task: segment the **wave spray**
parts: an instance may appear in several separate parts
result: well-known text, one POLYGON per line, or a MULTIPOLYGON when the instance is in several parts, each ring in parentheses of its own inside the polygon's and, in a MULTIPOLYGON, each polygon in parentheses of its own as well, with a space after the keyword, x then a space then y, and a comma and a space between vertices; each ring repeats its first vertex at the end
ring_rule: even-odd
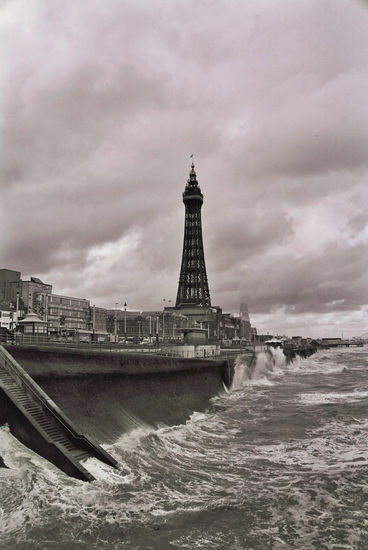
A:
POLYGON ((286 363, 286 358, 281 348, 275 348, 270 347, 263 351, 259 352, 252 356, 245 354, 240 355, 236 358, 234 366, 235 371, 231 389, 236 390, 241 388, 245 385, 256 384, 269 385, 273 384, 271 380, 272 375, 279 374, 281 373, 286 363))

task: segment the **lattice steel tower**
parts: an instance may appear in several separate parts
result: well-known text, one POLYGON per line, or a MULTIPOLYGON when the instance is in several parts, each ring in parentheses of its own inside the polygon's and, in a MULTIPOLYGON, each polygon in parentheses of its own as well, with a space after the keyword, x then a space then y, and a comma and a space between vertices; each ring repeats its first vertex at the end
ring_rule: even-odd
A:
POLYGON ((194 163, 192 163, 189 178, 183 194, 183 200, 185 207, 185 223, 183 249, 181 268, 176 303, 176 307, 185 306, 211 306, 210 296, 206 271, 202 236, 201 215, 201 209, 203 202, 203 195, 199 186, 194 168, 194 163))

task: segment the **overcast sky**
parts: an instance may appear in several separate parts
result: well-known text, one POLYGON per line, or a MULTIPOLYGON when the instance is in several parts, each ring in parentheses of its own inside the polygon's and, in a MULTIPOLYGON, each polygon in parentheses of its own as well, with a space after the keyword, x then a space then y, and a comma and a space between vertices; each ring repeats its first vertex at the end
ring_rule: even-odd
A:
POLYGON ((368 330, 368 4, 358 0, 158 0, 154 1, 122 0, 2 0, 0 7, 0 102, 1 208, 0 267, 22 271, 22 277, 36 276, 53 285, 54 292, 90 299, 96 305, 107 307, 126 301, 131 309, 160 308, 163 298, 175 302, 182 249, 184 222, 183 192, 190 168, 190 153, 194 153, 198 179, 205 197, 202 213, 205 253, 212 304, 237 313, 241 301, 248 302, 252 321, 260 332, 329 336, 358 335, 368 330))

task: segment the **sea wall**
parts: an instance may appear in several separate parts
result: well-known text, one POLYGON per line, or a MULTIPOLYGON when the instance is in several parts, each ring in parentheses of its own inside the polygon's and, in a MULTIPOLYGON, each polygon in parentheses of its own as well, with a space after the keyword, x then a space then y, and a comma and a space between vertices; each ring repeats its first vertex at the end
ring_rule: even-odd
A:
POLYGON ((121 351, 104 351, 43 346, 5 346, 9 352, 31 376, 39 378, 52 376, 56 377, 81 376, 96 374, 104 375, 134 376, 191 371, 215 370, 222 376, 227 377, 227 362, 223 360, 218 361, 190 358, 161 356, 157 354, 137 353, 129 353, 121 351))
POLYGON ((135 428, 167 426, 183 423, 196 411, 200 412, 207 409, 212 398, 224 391, 224 384, 231 385, 231 369, 226 361, 201 360, 166 357, 156 355, 53 348, 7 346, 8 350, 18 362, 81 431, 92 438, 98 443, 113 443, 123 434, 135 428))

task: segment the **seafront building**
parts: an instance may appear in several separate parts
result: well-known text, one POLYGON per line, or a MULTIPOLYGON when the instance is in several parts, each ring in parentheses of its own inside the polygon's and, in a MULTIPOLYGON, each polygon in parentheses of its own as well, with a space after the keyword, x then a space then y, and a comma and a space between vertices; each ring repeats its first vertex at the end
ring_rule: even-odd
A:
POLYGON ((90 326, 91 318, 90 302, 86 299, 65 296, 61 295, 51 294, 46 297, 47 304, 43 306, 44 315, 49 324, 49 331, 56 333, 67 330, 71 330, 80 331, 89 330, 90 326), (47 316, 45 315, 45 311, 47 311, 47 316))
POLYGON ((16 327, 18 322, 19 314, 13 308, 9 307, 6 303, 0 303, 0 327, 8 330, 9 331, 13 331, 16 327))
POLYGON ((253 341, 256 331, 250 324, 246 306, 241 305, 239 317, 228 313, 223 313, 220 307, 200 307, 187 305, 182 308, 170 307, 156 310, 130 311, 121 309, 103 308, 92 305, 88 299, 68 296, 53 293, 51 284, 45 283, 35 276, 23 281, 20 272, 7 269, 0 269, 0 326, 13 331, 20 321, 33 312, 43 321, 47 323, 48 334, 52 337, 73 339, 79 341, 123 341, 126 337, 130 341, 137 341, 143 338, 157 340, 177 341, 182 339, 184 331, 189 328, 198 329, 197 333, 211 341, 220 340, 225 342, 240 341, 253 341))
POLYGON ((48 328, 47 332, 52 335, 60 335, 75 331, 81 332, 90 330, 91 320, 91 310, 89 300, 82 298, 78 298, 56 294, 52 293, 52 284, 45 283, 36 277, 32 277, 28 280, 22 280, 20 272, 7 269, 0 269, 0 298, 3 308, 8 308, 13 311, 17 319, 22 319, 27 315, 32 313, 37 315, 42 321, 47 323, 48 328))

